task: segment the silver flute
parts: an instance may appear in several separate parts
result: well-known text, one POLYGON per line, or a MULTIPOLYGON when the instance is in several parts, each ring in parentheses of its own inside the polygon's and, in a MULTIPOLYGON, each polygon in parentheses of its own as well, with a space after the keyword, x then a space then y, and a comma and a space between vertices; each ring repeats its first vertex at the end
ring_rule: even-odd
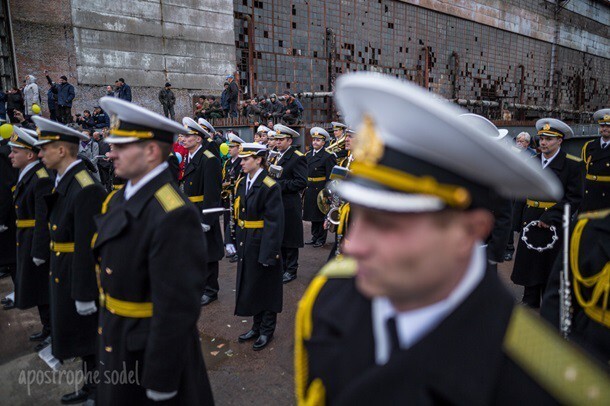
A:
POLYGON ((560 281, 559 295, 560 303, 560 330, 563 337, 567 339, 571 329, 572 317, 572 303, 569 276, 569 260, 570 230, 570 204, 566 203, 564 207, 563 220, 563 231, 564 235, 563 248, 563 266, 560 281))

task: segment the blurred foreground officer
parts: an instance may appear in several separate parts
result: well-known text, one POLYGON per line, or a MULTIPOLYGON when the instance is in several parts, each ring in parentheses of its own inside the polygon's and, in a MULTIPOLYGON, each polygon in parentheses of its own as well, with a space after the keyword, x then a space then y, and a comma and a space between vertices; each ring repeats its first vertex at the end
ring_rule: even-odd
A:
POLYGON ((210 134, 191 118, 185 117, 182 122, 186 128, 186 133, 183 139, 183 145, 188 149, 187 162, 182 180, 181 187, 188 198, 198 209, 201 225, 204 229, 208 252, 207 259, 208 278, 201 297, 201 305, 204 306, 218 299, 219 284, 218 282, 219 262, 224 256, 224 247, 219 217, 219 213, 203 214, 200 210, 218 207, 222 205, 222 166, 219 158, 207 148, 212 141, 208 141, 210 134))
POLYGON ((605 374, 526 309, 515 306, 512 298, 494 273, 486 271, 485 254, 480 244, 494 225, 488 199, 496 193, 535 194, 540 198, 557 198, 561 193, 561 185, 532 162, 523 160, 459 118, 460 109, 432 98, 428 92, 409 83, 371 74, 344 75, 337 81, 336 96, 339 108, 346 113, 347 122, 359 129, 353 151, 356 157, 349 179, 337 186, 338 192, 352 203, 353 219, 344 252, 347 257, 330 262, 311 283, 299 305, 296 322, 295 367, 297 402, 303 405, 339 404, 343 405, 448 404, 471 405, 572 403, 577 404, 607 403, 610 395, 610 381, 605 374))
POLYGON ((307 188, 304 194, 304 201, 303 220, 311 222, 312 239, 304 244, 313 245, 314 249, 321 247, 325 244, 327 236, 327 231, 324 227, 325 212, 320 211, 317 201, 319 192, 323 190, 330 177, 331 172, 336 163, 336 156, 325 150, 324 145, 329 141, 330 137, 327 131, 319 127, 313 127, 310 131, 312 142, 312 148, 305 154, 308 168, 307 179, 307 188))
POLYGON ((284 229, 284 215, 279 184, 269 176, 265 168, 266 147, 257 143, 246 143, 241 146, 239 155, 244 176, 237 185, 233 217, 236 225, 235 241, 229 241, 237 247, 227 247, 227 252, 236 250, 239 258, 237 271, 235 316, 253 316, 253 325, 249 331, 239 336, 239 342, 254 340, 253 349, 257 351, 266 347, 273 337, 276 325, 277 313, 281 312, 283 298, 282 277, 281 246, 284 229))
POLYGON ((295 138, 299 137, 299 132, 277 123, 274 127, 276 147, 279 153, 274 164, 282 167, 281 175, 277 180, 281 187, 284 212, 284 229, 282 246, 283 276, 283 283, 287 283, 297 278, 299 248, 304 247, 302 215, 302 202, 300 193, 307 187, 307 162, 302 152, 292 145, 295 138))
POLYGON ((92 178, 84 162, 77 158, 79 143, 88 140, 87 136, 66 126, 39 116, 31 117, 37 126, 39 136, 36 145, 40 147, 40 154, 43 163, 46 167, 57 171, 53 193, 44 197, 48 208, 48 224, 50 228, 50 279, 51 343, 53 356, 60 360, 81 357, 86 378, 82 388, 72 393, 64 395, 61 400, 64 404, 78 403, 95 397, 95 383, 92 379, 96 369, 95 352, 96 352, 98 296, 95 273, 95 265, 91 249, 91 240, 95 231, 94 215, 99 214, 106 192, 103 186, 92 178))
POLYGON ((566 153, 560 148, 564 140, 573 136, 573 131, 568 125, 559 120, 550 118, 545 118, 537 121, 536 125, 540 142, 541 155, 530 158, 545 171, 553 173, 561 182, 564 192, 559 200, 547 201, 541 201, 532 197, 527 197, 521 220, 522 228, 511 279, 515 284, 524 286, 523 304, 533 308, 539 308, 541 299, 551 270, 563 244, 563 234, 561 230, 564 204, 569 202, 572 214, 578 210, 583 196, 583 186, 584 170, 582 162, 579 158, 566 153), (553 240, 555 233, 550 229, 551 225, 556 228, 557 239, 553 240))
POLYGON ((597 111, 592 118, 599 124, 599 131, 600 138, 587 142, 583 147, 581 155, 586 167, 585 192, 581 206, 581 212, 597 210, 610 207, 610 109, 604 109, 597 111))
POLYGON ((206 277, 207 250, 198 211, 174 183, 165 161, 176 134, 185 131, 179 124, 135 105, 115 98, 104 97, 100 101, 103 108, 113 117, 111 130, 106 142, 114 144, 110 154, 117 174, 128 180, 126 186, 105 199, 101 217, 97 217, 98 233, 93 242, 97 266, 101 310, 98 327, 100 372, 97 403, 101 405, 125 405, 158 404, 152 401, 167 401, 159 404, 196 405, 214 404, 201 350, 197 324, 200 311, 199 301, 206 277), (104 380, 105 376, 124 372, 129 375, 134 371, 139 380, 116 384, 104 380))
POLYGON ((47 223, 47 209, 44 196, 51 194, 54 183, 47 170, 38 158, 39 149, 34 145, 37 141, 35 132, 16 127, 9 143, 12 149, 10 156, 13 166, 19 169, 19 176, 16 188, 13 194, 16 213, 17 239, 17 267, 15 279, 15 306, 20 309, 27 309, 37 306, 43 330, 30 336, 30 341, 45 341, 51 332, 49 301, 49 229, 47 223))

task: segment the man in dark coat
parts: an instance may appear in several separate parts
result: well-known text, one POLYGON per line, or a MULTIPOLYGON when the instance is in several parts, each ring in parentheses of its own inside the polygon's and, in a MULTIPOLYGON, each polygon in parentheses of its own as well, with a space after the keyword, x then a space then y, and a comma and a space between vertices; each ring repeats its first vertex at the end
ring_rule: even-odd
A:
POLYGON ((159 91, 158 97, 159 101, 162 106, 165 116, 175 121, 175 117, 174 106, 176 102, 176 98, 171 88, 171 83, 167 82, 164 88, 159 91))
POLYGON ((184 137, 183 143, 189 152, 185 158, 187 162, 181 182, 181 187, 190 200, 198 208, 201 225, 205 232, 208 250, 207 266, 209 275, 201 299, 201 305, 204 306, 218 299, 219 287, 218 281, 219 261, 224 257, 224 248, 219 217, 220 213, 204 214, 200 211, 205 209, 222 207, 221 195, 222 191, 222 170, 220 160, 211 152, 207 149, 209 134, 192 119, 185 117, 182 122, 188 128, 188 132, 184 137))
POLYGON ((60 122, 65 124, 73 122, 72 112, 71 114, 72 103, 75 97, 75 90, 73 86, 67 81, 69 79, 63 74, 60 78, 60 82, 57 88, 57 115, 60 122))
POLYGON ((95 396, 95 383, 92 375, 96 369, 95 354, 96 350, 98 295, 95 273, 95 266, 91 249, 91 242, 95 229, 94 216, 99 213, 106 193, 102 185, 93 179, 84 162, 77 158, 79 142, 88 140, 88 136, 61 124, 35 115, 33 119, 38 128, 39 135, 40 155, 45 166, 57 171, 54 192, 45 197, 48 209, 48 223, 50 230, 50 293, 52 353, 55 358, 62 360, 78 357, 82 359, 86 379, 82 388, 62 397, 62 403, 75 403, 95 396))
POLYGON ((540 141, 541 155, 530 158, 547 171, 552 171, 561 182, 564 192, 560 200, 554 201, 542 201, 532 198, 528 198, 522 216, 522 229, 511 279, 516 284, 524 286, 524 295, 522 301, 525 305, 535 308, 540 308, 540 301, 552 267, 562 247, 562 236, 561 229, 564 203, 570 203, 571 213, 578 211, 583 195, 584 166, 579 158, 565 153, 560 147, 564 139, 573 136, 571 128, 560 120, 546 118, 538 120, 536 124, 540 141), (551 225, 556 228, 557 239, 551 248, 545 249, 550 246, 554 234, 550 229, 551 225), (538 222, 533 225, 528 226, 532 222, 538 222), (543 251, 535 249, 540 247, 543 251))
MULTIPOLYGON (((15 214, 12 197, 13 189, 17 182, 18 174, 18 170, 12 166, 9 156, 11 150, 8 144, 9 140, 0 139, 0 277, 4 277, 10 275, 14 281, 16 266, 16 253, 15 249, 16 239, 15 214)), ((14 300, 2 298, 2 303, 5 309, 9 309, 14 307, 14 300)))
POLYGON ((110 121, 108 115, 102 110, 100 106, 95 106, 94 109, 92 119, 93 117, 93 127, 96 128, 100 129, 108 127, 110 127, 110 121))
POLYGON ((522 161, 509 150, 489 141, 481 130, 458 118, 459 109, 435 99, 426 91, 406 81, 364 73, 345 75, 336 82, 335 97, 339 109, 347 113, 359 135, 353 150, 355 158, 349 178, 337 185, 337 192, 352 204, 352 223, 348 243, 344 246, 343 257, 330 262, 312 281, 298 307, 295 334, 295 384, 298 405, 445 404, 471 405, 522 404, 589 404, 593 399, 601 403, 610 397, 610 378, 598 365, 552 331, 540 318, 514 303, 495 273, 486 271, 485 251, 480 245, 493 226, 489 196, 499 192, 506 198, 536 194, 539 199, 558 199, 562 192, 560 183, 531 162, 522 161), (442 153, 445 159, 438 160, 435 153, 442 153))
POLYGON ((610 109, 603 109, 594 113, 594 119, 599 125, 599 130, 600 138, 588 142, 583 146, 581 157, 585 164, 586 169, 585 192, 580 209, 583 212, 598 210, 609 207, 607 202, 610 200, 610 109))
POLYGON ((228 113, 228 117, 238 117, 238 112, 237 105, 239 94, 239 90, 236 82, 233 75, 228 75, 226 79, 229 85, 227 89, 227 100, 229 107, 228 113))
POLYGON ((283 111, 282 119, 286 124, 291 125, 295 125, 299 120, 301 116, 303 109, 299 101, 288 91, 284 91, 285 103, 285 107, 283 111))
POLYGON ((541 315, 554 326, 568 335, 568 339, 580 345, 607 366, 610 361, 610 305, 601 293, 610 276, 610 204, 606 199, 606 209, 594 212, 586 212, 579 215, 571 233, 568 261, 569 294, 570 306, 565 305, 565 297, 560 297, 559 293, 564 270, 563 252, 558 258, 549 277, 541 307, 541 315), (567 318, 561 321, 561 306, 567 309, 567 318), (564 328, 566 321, 570 321, 568 329, 564 328))
POLYGON ((35 132, 15 127, 13 136, 9 144, 12 149, 10 157, 14 167, 20 170, 18 181, 13 196, 16 213, 17 237, 17 267, 15 279, 15 306, 20 309, 27 309, 37 306, 43 330, 30 336, 30 341, 44 341, 51 333, 49 301, 49 231, 47 223, 47 209, 44 196, 51 193, 54 181, 38 158, 39 149, 35 146, 36 141, 35 132))
POLYGON ((199 209, 192 205, 174 182, 166 160, 176 134, 186 131, 179 124, 132 104, 110 97, 103 97, 99 103, 117 119, 106 141, 115 145, 110 154, 117 174, 127 180, 126 186, 109 196, 104 203, 101 216, 96 219, 98 230, 94 243, 100 294, 99 347, 100 375, 125 371, 139 378, 118 386, 102 380, 98 388, 97 405, 135 404, 213 405, 213 398, 202 355, 197 325, 200 309, 199 300, 206 278, 207 248, 200 222, 199 209), (184 251, 189 255, 176 255, 184 251))
POLYGON ((283 274, 283 282, 288 283, 297 277, 299 249, 304 246, 302 215, 302 208, 301 193, 307 185, 307 161, 303 153, 292 145, 295 138, 299 137, 299 132, 280 124, 274 125, 275 139, 279 154, 275 160, 275 165, 282 167, 282 174, 277 180, 281 187, 284 210, 284 232, 282 246, 283 274))
POLYGON ((58 87, 57 83, 54 83, 48 74, 48 71, 44 70, 45 76, 50 87, 47 92, 47 102, 51 120, 56 121, 58 120, 57 108, 58 94, 58 87))
MULTIPOLYGON (((230 210, 235 200, 235 187, 237 183, 243 176, 241 165, 241 159, 239 156, 239 151, 240 147, 245 141, 233 133, 228 133, 229 143, 228 159, 224 162, 222 171, 223 183, 223 193, 227 197, 223 199, 223 207, 230 210)), ((234 240, 236 224, 231 225, 233 213, 228 210, 223 213, 223 223, 226 229, 225 240, 229 238, 234 240)), ((237 254, 232 252, 227 252, 227 257, 230 258, 229 262, 233 263, 238 260, 237 254)))
POLYGON ((307 187, 304 194, 304 201, 303 220, 311 222, 312 239, 304 244, 312 244, 314 248, 322 247, 326 243, 327 231, 324 227, 325 213, 321 212, 318 206, 317 201, 319 192, 323 190, 326 184, 329 180, 332 169, 336 164, 336 156, 323 148, 330 137, 327 131, 319 127, 314 127, 309 131, 312 138, 312 147, 306 154, 308 170, 307 187))
POLYGON ((122 100, 124 100, 130 102, 132 101, 132 94, 131 87, 127 84, 126 84, 124 79, 120 77, 116 83, 118 87, 117 97, 122 100))
POLYGON ((281 246, 284 229, 284 214, 281 198, 281 191, 278 183, 269 176, 264 168, 264 161, 267 148, 259 144, 244 143, 240 153, 241 165, 245 174, 236 187, 236 197, 233 215, 236 226, 235 240, 230 239, 230 233, 226 232, 227 252, 236 251, 239 258, 237 269, 236 298, 235 316, 253 316, 253 325, 249 331, 239 336, 239 342, 256 340, 252 348, 256 351, 264 349, 272 339, 276 326, 277 313, 281 312, 283 302, 281 246))

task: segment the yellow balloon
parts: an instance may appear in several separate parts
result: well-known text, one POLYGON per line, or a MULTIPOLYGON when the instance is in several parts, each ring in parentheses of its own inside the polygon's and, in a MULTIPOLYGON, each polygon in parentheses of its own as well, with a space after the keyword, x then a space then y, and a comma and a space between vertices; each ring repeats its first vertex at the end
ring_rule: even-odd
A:
POLYGON ((34 114, 39 114, 41 111, 41 109, 39 105, 37 104, 33 104, 31 109, 34 114))
POLYGON ((13 132, 13 126, 10 124, 7 123, 0 126, 0 136, 4 139, 8 139, 12 136, 13 132))
POLYGON ((225 143, 224 143, 219 146, 220 151, 222 154, 223 155, 227 155, 229 148, 227 144, 225 143))

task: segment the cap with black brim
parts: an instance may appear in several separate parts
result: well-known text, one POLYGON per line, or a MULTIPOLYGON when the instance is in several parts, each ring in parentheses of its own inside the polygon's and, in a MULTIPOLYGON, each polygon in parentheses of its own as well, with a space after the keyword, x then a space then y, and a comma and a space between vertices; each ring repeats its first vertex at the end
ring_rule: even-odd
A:
POLYGON ((557 137, 561 138, 566 139, 572 138, 574 135, 573 131, 567 124, 560 120, 551 118, 544 118, 540 119, 536 122, 537 134, 538 136, 557 137))
POLYGON ((300 136, 300 134, 296 131, 284 125, 280 124, 276 124, 273 129, 275 133, 275 137, 276 139, 281 138, 296 138, 300 136))
POLYGON ((37 141, 36 132, 31 130, 15 126, 13 128, 13 133, 9 140, 8 145, 15 148, 28 149, 37 152, 40 148, 36 145, 37 141))
POLYGON ((187 135, 196 135, 200 136, 206 140, 211 137, 208 131, 201 126, 199 124, 189 117, 184 117, 182 122, 187 131, 186 130, 187 135))
POLYGON ((244 158, 252 156, 258 156, 265 157, 267 152, 267 148, 265 145, 258 143, 244 143, 240 145, 239 157, 244 158))
POLYGON ((50 120, 36 115, 31 117, 34 123, 37 127, 38 140, 36 142, 35 146, 39 147, 52 142, 59 141, 78 144, 81 141, 88 141, 90 137, 80 132, 55 121, 50 120))

